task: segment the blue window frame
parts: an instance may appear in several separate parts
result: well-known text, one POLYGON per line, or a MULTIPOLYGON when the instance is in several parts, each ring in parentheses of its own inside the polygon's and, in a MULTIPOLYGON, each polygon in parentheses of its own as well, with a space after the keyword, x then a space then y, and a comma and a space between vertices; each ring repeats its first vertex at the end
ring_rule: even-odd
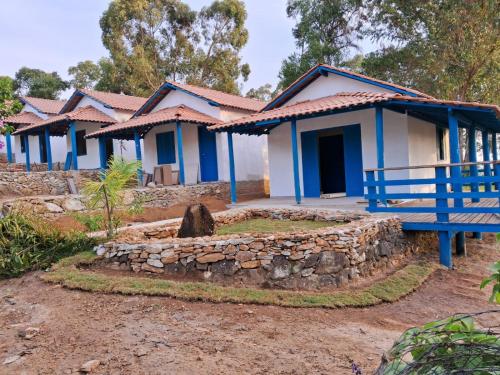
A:
POLYGON ((161 133, 156 134, 156 140, 157 156, 158 164, 172 164, 176 162, 176 156, 174 131, 167 132, 161 133))

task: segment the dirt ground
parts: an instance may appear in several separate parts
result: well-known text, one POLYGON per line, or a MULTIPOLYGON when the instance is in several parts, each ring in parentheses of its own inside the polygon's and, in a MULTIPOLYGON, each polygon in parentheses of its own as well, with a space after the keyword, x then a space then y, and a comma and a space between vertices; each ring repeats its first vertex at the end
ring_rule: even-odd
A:
MULTIPOLYGON (((157 207, 144 207, 143 213, 137 214, 131 214, 124 211, 119 211, 118 214, 123 225, 134 223, 147 223, 175 218, 183 217, 186 208, 189 204, 193 204, 193 200, 192 202, 173 205, 167 208, 157 207)), ((71 215, 66 215, 51 221, 51 224, 62 231, 72 231, 76 230, 84 232, 87 230, 83 224, 79 222, 71 215)), ((228 202, 220 199, 209 197, 203 197, 194 203, 204 203, 212 213, 223 211, 228 209, 227 206, 228 202)))
MULTIPOLYGON (((70 290, 41 282, 35 272, 21 278, 0 282, 0 374, 76 374, 81 365, 90 360, 97 360, 101 363, 92 374, 351 374, 352 360, 363 369, 363 374, 370 374, 378 365, 381 355, 406 328, 461 312, 472 312, 493 308, 487 302, 488 292, 477 289, 481 280, 486 274, 488 265, 500 257, 493 235, 482 241, 468 240, 469 257, 455 260, 457 269, 451 271, 439 270, 417 291, 399 302, 360 309, 297 309, 266 306, 200 303, 193 303, 167 298, 92 294, 70 290), (39 328, 39 333, 29 340, 19 336, 28 327, 39 328), (16 355, 21 357, 9 364, 2 364, 6 359, 16 355)), ((500 324, 500 314, 489 317, 483 324, 500 324)))

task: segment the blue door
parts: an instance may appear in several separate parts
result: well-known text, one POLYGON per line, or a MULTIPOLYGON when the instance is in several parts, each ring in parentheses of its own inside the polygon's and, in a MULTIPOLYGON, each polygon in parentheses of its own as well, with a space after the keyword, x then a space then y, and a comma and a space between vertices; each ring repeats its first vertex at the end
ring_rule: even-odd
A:
POLYGON ((216 136, 214 132, 209 132, 205 127, 201 126, 198 129, 199 155, 200 160, 201 180, 203 182, 219 181, 218 180, 217 147, 216 146, 216 136))
POLYGON ((346 193, 347 196, 362 196, 364 192, 363 183, 363 167, 362 154, 361 131, 360 125, 351 125, 343 128, 344 142, 344 155, 345 171, 346 193))
POLYGON ((174 135, 173 131, 168 132, 160 133, 156 134, 157 159, 159 165, 166 164, 172 164, 176 162, 174 135))
POLYGON ((301 132, 301 138, 302 160, 303 175, 304 197, 320 197, 320 186, 319 163, 318 134, 316 131, 310 131, 308 132, 301 132))

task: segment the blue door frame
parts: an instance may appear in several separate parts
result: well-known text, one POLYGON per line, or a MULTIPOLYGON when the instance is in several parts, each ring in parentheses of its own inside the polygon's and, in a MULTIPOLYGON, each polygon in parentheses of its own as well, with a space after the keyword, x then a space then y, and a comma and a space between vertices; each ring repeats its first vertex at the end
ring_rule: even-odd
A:
POLYGON ((198 129, 199 156, 200 160, 200 164, 201 182, 207 182, 218 181, 218 167, 217 156, 216 135, 214 132, 210 132, 203 126, 199 126, 198 129))
POLYGON ((332 129, 342 129, 344 148, 344 169, 346 185, 346 196, 362 196, 364 192, 363 183, 363 169, 362 154, 361 129, 359 124, 337 127, 305 132, 301 132, 302 167, 303 173, 304 197, 319 197, 321 193, 320 172, 319 145, 318 138, 324 133, 332 129))

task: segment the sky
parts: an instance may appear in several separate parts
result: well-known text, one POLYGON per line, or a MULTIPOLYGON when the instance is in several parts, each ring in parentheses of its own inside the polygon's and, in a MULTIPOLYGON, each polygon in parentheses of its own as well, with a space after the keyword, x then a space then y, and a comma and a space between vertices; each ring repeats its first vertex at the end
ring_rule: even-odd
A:
MULTIPOLYGON (((99 20, 110 0, 24 0, 20 1, 0 0, 0 24, 2 28, 0 35, 0 75, 14 76, 16 71, 23 66, 57 72, 65 79, 69 79, 67 68, 75 65, 80 61, 89 59, 95 61, 108 54, 101 41, 101 31, 99 25, 99 20)), ((247 26, 249 33, 249 41, 242 51, 242 62, 249 63, 252 71, 248 81, 243 84, 243 93, 254 87, 258 87, 266 83, 277 84, 277 76, 283 59, 293 52, 295 47, 291 31, 295 21, 286 17, 286 0, 244 0, 248 12, 247 26)), ((183 0, 195 10, 199 10, 203 7, 210 4, 213 0, 183 0)), ((373 48, 365 42, 362 49, 366 52, 373 48)), ((72 92, 68 90, 62 97, 68 97, 72 92)))

